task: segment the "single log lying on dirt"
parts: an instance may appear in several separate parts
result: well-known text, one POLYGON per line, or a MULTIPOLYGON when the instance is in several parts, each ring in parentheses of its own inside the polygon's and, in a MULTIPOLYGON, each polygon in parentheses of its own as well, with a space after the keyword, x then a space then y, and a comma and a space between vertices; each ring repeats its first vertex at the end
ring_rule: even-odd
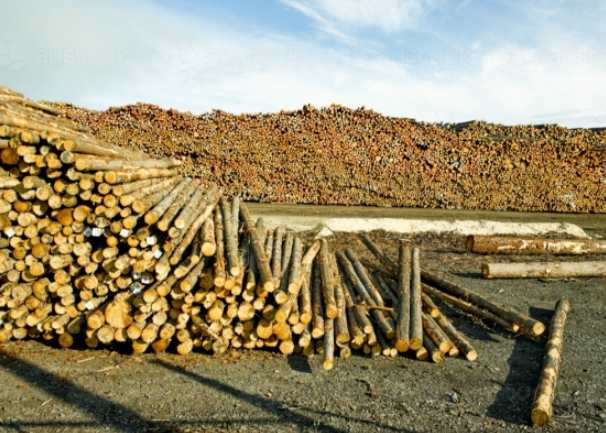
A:
POLYGON ((549 422, 553 414, 553 409, 552 405, 555 394, 556 383, 562 358, 563 332, 566 318, 570 308, 569 302, 565 300, 560 300, 556 305, 549 327, 548 335, 540 378, 535 393, 531 413, 531 418, 534 425, 541 426, 546 426, 549 422))
POLYGON ((593 262, 540 262, 518 263, 485 263, 481 264, 482 277, 489 279, 534 278, 560 278, 583 277, 606 277, 606 261, 595 261, 593 262))
POLYGON ((474 304, 489 311, 498 317, 518 326, 530 334, 535 336, 539 336, 545 331, 545 325, 539 321, 536 320, 511 308, 503 306, 497 303, 493 302, 482 296, 468 290, 455 283, 449 281, 434 273, 422 269, 422 278, 438 287, 474 304))
POLYGON ((466 252, 482 253, 535 254, 573 254, 577 255, 588 254, 601 254, 606 253, 606 241, 598 240, 573 240, 551 239, 534 239, 511 237, 485 236, 470 235, 466 241, 466 252))

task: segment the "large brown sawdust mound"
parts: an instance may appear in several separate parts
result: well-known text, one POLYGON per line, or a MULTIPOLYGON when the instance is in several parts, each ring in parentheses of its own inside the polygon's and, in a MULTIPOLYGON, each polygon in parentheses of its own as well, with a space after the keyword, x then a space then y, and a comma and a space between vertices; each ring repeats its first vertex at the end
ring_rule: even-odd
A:
POLYGON ((606 134, 602 131, 566 128, 555 125, 527 126, 507 126, 477 122, 456 125, 421 123, 413 120, 388 117, 366 109, 350 109, 336 105, 319 109, 307 105, 300 110, 275 113, 238 115, 217 111, 197 116, 148 104, 137 104, 101 111, 92 111, 65 104, 56 104, 67 110, 67 116, 81 125, 89 127, 98 138, 130 148, 147 151, 157 157, 177 157, 186 160, 183 170, 186 174, 204 177, 223 186, 229 195, 237 195, 249 201, 440 208, 597 213, 606 212, 606 134))

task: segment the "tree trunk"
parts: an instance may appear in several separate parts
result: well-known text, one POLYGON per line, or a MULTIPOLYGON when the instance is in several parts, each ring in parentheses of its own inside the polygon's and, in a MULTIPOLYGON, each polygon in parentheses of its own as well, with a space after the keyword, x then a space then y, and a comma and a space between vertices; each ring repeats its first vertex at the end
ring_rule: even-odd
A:
POLYGON ((535 393, 531 413, 531 418, 534 425, 541 426, 546 426, 552 418, 553 412, 553 407, 552 407, 557 379, 562 358, 563 334, 566 318, 570 308, 569 302, 565 300, 561 300, 557 302, 549 327, 548 335, 540 378, 535 393))
POLYGON ((526 254, 602 254, 606 252, 606 241, 600 240, 573 240, 551 239, 532 239, 512 237, 486 236, 470 235, 466 241, 466 252, 482 253, 486 254, 493 253, 526 254))
POLYGON ((321 248, 319 254, 319 262, 322 279, 322 290, 324 302, 324 308, 325 316, 331 319, 337 318, 338 311, 335 299, 334 277, 333 277, 330 263, 330 253, 328 250, 328 244, 326 239, 321 239, 321 248))
POLYGON ((392 275, 397 275, 398 269, 397 265, 382 251, 380 249, 367 235, 363 235, 362 240, 368 248, 385 267, 389 270, 392 275))
POLYGON ((399 300, 397 313, 396 332, 396 337, 395 348, 401 353, 406 352, 410 346, 410 310, 411 306, 410 297, 411 271, 411 249, 409 245, 402 243, 399 248, 398 277, 399 300))
POLYGON ((411 288, 410 324, 410 348, 413 350, 419 350, 423 345, 423 334, 422 311, 421 288, 420 254, 419 248, 414 248, 412 252, 412 268, 411 277, 412 281, 411 288))
POLYGON ((524 278, 560 278, 583 277, 606 277, 606 261, 593 261, 591 262, 539 262, 517 263, 485 263, 481 264, 481 271, 484 278, 491 279, 524 278))
POLYGON ((240 215, 243 221, 245 228, 249 235, 251 240, 251 246, 253 250, 256 262, 264 292, 269 293, 273 292, 275 288, 268 260, 266 256, 262 245, 257 234, 256 228, 253 224, 252 218, 247 208, 244 203, 241 203, 240 211, 240 215))

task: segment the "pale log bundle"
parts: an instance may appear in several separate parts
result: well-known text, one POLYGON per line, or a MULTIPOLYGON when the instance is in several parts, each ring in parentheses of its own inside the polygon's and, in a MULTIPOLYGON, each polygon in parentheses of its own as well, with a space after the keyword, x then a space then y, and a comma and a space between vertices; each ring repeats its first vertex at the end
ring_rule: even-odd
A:
POLYGON ((548 335, 540 378, 535 393, 531 413, 531 418, 534 425, 541 426, 546 426, 552 418, 553 412, 553 401, 555 394, 556 383, 562 358, 563 334, 565 322, 570 308, 569 302, 565 300, 560 300, 556 305, 549 327, 548 335))
MULTIPOLYGON (((311 241, 281 227, 265 227, 261 218, 254 223, 245 203, 223 194, 226 186, 212 182, 212 177, 185 177, 182 164, 171 159, 161 160, 97 140, 51 109, 40 113, 44 105, 17 98, 4 103, 0 97, 0 341, 30 337, 57 341, 64 348, 82 342, 91 348, 130 344, 134 353, 173 351, 183 355, 199 349, 221 354, 232 349, 274 349, 284 354, 321 352, 325 356, 324 368, 333 367, 335 346, 343 358, 350 357, 353 349, 372 356, 396 356, 410 333, 406 326, 406 294, 418 281, 417 263, 411 270, 410 251, 404 252, 397 266, 368 237, 363 240, 374 251, 382 264, 360 261, 352 248, 336 252, 337 264, 326 239, 311 241)), ((429 352, 418 349, 417 358, 427 357, 429 352)), ((429 348, 436 360, 439 355, 429 348)))
POLYGON ((517 254, 568 254, 572 255, 595 254, 602 254, 606 253, 606 241, 594 240, 573 240, 551 239, 539 239, 508 237, 470 235, 466 241, 466 248, 467 252, 481 253, 485 254, 494 253, 517 254))
POLYGON ((535 278, 560 278, 583 277, 606 277, 606 261, 593 261, 591 262, 539 262, 517 263, 485 263, 481 264, 481 272, 483 277, 489 279, 535 278))

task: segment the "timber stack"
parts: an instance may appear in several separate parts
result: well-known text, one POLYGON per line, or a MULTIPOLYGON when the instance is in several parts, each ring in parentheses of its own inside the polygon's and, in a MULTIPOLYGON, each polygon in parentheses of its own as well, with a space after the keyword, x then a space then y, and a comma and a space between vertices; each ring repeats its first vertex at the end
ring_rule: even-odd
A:
POLYGON ((228 195, 237 195, 248 201, 291 203, 392 206, 462 209, 597 213, 606 212, 606 167, 604 163, 606 132, 602 130, 569 129, 556 125, 508 126, 477 121, 454 124, 435 124, 408 119, 388 117, 364 108, 352 109, 337 105, 321 108, 306 106, 299 110, 235 115, 217 110, 197 116, 148 104, 137 104, 97 112, 58 103, 78 125, 88 126, 99 139, 113 142, 134 150, 144 150, 155 156, 183 158, 182 174, 202 177, 223 187, 228 195))
POLYGON ((421 251, 404 243, 395 262, 367 237, 362 239, 378 261, 361 261, 353 249, 333 251, 326 240, 303 239, 284 227, 266 227, 262 219, 253 219, 245 204, 236 196, 228 198, 221 187, 204 179, 182 176, 180 160, 154 159, 144 153, 101 142, 60 116, 56 110, 0 87, 0 230, 0 340, 35 338, 55 341, 68 348, 78 339, 91 348, 119 343, 130 344, 134 352, 165 351, 171 346, 182 355, 198 349, 220 354, 229 349, 275 348, 282 353, 323 354, 325 370, 333 369, 335 355, 348 359, 354 349, 373 356, 394 356, 412 350, 416 358, 442 362, 445 355, 477 359, 477 352, 433 301, 440 300, 535 340, 540 336, 545 326, 531 318, 467 290, 421 267, 421 251))

